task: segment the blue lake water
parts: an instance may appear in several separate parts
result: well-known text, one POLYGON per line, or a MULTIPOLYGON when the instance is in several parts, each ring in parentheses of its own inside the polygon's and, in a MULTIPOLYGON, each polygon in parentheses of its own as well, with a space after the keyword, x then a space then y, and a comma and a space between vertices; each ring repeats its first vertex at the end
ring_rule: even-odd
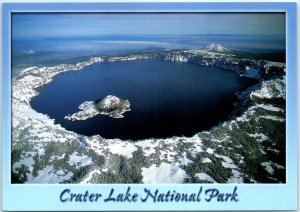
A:
POLYGON ((233 112, 234 93, 251 85, 254 80, 238 77, 232 72, 217 68, 187 63, 181 63, 153 60, 136 60, 138 61, 97 63, 87 67, 80 71, 71 71, 57 75, 52 82, 39 88, 40 95, 32 99, 31 104, 36 111, 47 114, 66 129, 88 136, 99 134, 106 138, 135 139, 152 138, 162 138, 181 135, 190 136, 202 130, 206 130, 227 118, 233 112), (63 118, 68 115, 79 111, 78 106, 85 101, 92 101, 108 95, 113 95, 129 100, 131 104, 131 111, 125 113, 123 119, 116 119, 103 115, 99 115, 83 121, 70 121, 63 118))

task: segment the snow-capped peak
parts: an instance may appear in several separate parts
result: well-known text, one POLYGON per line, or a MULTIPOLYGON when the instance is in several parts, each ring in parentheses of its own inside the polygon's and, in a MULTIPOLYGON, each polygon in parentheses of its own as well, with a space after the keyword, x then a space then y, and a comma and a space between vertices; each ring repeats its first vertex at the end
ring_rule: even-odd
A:
POLYGON ((207 50, 209 50, 221 52, 228 50, 227 49, 221 45, 216 43, 212 43, 207 46, 206 47, 207 50))
POLYGON ((111 95, 110 95, 106 96, 106 97, 102 99, 100 105, 101 103, 102 107, 106 108, 116 105, 120 103, 120 99, 118 97, 111 95))

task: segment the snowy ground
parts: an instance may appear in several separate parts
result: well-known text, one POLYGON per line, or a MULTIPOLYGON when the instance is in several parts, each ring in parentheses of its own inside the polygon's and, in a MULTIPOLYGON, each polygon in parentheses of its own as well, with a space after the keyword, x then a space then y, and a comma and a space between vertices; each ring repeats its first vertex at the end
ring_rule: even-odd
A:
MULTIPOLYGON (((229 120, 224 122, 208 131, 198 133, 191 137, 173 137, 165 139, 148 139, 134 142, 129 140, 125 141, 117 139, 105 139, 100 136, 87 137, 66 130, 45 115, 38 113, 31 108, 29 103, 32 97, 38 95, 36 88, 51 81, 55 75, 65 71, 80 70, 84 67, 104 60, 100 58, 92 58, 88 61, 74 65, 64 65, 40 68, 36 67, 25 70, 17 77, 12 80, 12 182, 17 183, 154 183, 285 183, 285 106, 271 102, 278 99, 285 99, 285 77, 277 77, 265 80, 259 84, 240 93, 241 100, 236 114, 229 120)), ((214 57, 224 57, 225 53, 208 53, 214 57)), ((248 74, 259 76, 250 68, 248 74)), ((206 50, 199 50, 200 54, 205 54, 206 50)), ((128 59, 142 59, 136 56, 128 59)), ((111 58, 113 62, 119 58, 111 58)), ((197 49, 192 53, 197 55, 197 49)))

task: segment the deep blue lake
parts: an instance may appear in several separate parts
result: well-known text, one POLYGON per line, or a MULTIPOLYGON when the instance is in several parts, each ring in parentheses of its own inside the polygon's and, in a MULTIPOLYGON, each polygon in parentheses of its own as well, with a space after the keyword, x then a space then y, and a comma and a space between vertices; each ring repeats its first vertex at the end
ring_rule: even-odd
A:
POLYGON ((181 63, 153 60, 139 60, 135 61, 98 63, 87 67, 80 71, 72 71, 57 75, 52 82, 39 88, 40 95, 32 99, 31 106, 37 111, 48 115, 68 130, 88 136, 99 134, 105 138, 133 139, 134 140, 148 138, 163 138, 175 136, 191 136, 200 131, 209 129, 227 118, 234 111, 233 104, 236 100, 234 92, 248 87, 253 84, 253 80, 236 76, 233 72, 214 67, 204 66, 188 63, 181 63), (123 119, 116 119, 103 115, 99 115, 83 121, 71 121, 64 119, 65 116, 79 111, 78 106, 85 101, 92 101, 106 96, 111 95, 130 100, 131 106, 131 111, 125 113, 123 119))

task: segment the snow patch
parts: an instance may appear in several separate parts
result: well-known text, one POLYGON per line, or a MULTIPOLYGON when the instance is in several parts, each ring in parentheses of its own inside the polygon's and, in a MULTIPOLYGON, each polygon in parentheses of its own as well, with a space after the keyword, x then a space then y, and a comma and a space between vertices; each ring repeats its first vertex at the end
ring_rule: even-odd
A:
POLYGON ((27 166, 31 172, 33 168, 34 160, 33 161, 32 157, 26 157, 28 158, 24 158, 17 162, 13 164, 12 170, 15 171, 17 171, 15 170, 22 167, 23 164, 26 168, 27 166))
POLYGON ((69 172, 66 174, 65 174, 61 171, 57 171, 59 172, 55 173, 54 168, 50 166, 45 166, 47 167, 42 170, 39 170, 38 172, 38 176, 28 181, 27 183, 47 183, 51 184, 60 183, 66 180, 69 180, 73 175, 73 173, 69 172))
POLYGON ((274 174, 274 170, 272 166, 272 163, 270 162, 264 162, 260 164, 265 167, 265 169, 269 174, 273 175, 274 174))
POLYGON ((212 162, 210 158, 203 158, 202 161, 202 163, 211 163, 212 162))
POLYGON ((132 153, 136 151, 137 149, 138 148, 134 145, 128 142, 119 142, 117 143, 116 143, 109 145, 108 149, 109 149, 111 153, 116 154, 129 158, 133 157, 132 153))
POLYGON ((136 142, 135 145, 141 147, 145 156, 147 157, 156 152, 155 149, 159 144, 156 142, 150 139, 147 139, 143 141, 136 142))
POLYGON ((185 171, 180 168, 178 164, 174 164, 162 163, 161 165, 157 166, 154 164, 148 168, 142 168, 143 183, 150 184, 157 184, 164 183, 168 184, 173 183, 182 183, 186 175, 185 171))
POLYGON ((205 173, 198 173, 194 175, 199 178, 201 180, 208 181, 213 183, 217 183, 212 177, 205 173))
POLYGON ((232 169, 232 175, 227 181, 227 183, 234 183, 234 184, 238 183, 242 183, 244 182, 243 178, 241 174, 238 170, 234 169, 232 169))
POLYGON ((257 138, 256 139, 257 141, 262 142, 268 140, 268 137, 262 133, 257 133, 253 134, 247 134, 251 137, 257 138))
POLYGON ((214 149, 210 148, 207 148, 206 152, 210 154, 214 154, 214 149))
POLYGON ((69 159, 68 164, 72 166, 73 165, 75 164, 77 169, 78 168, 81 166, 86 166, 92 164, 92 158, 89 157, 85 155, 79 155, 79 153, 75 151, 75 152, 72 153, 69 157, 69 159))
POLYGON ((101 174, 101 171, 99 170, 93 170, 91 171, 87 174, 87 176, 79 183, 81 184, 85 184, 90 183, 90 182, 92 179, 94 174, 97 175, 97 174, 101 174))
POLYGON ((284 122, 285 120, 285 119, 280 117, 274 116, 259 116, 259 118, 261 118, 275 121, 284 122))
POLYGON ((191 163, 193 163, 193 161, 187 158, 187 153, 185 152, 184 151, 183 158, 181 161, 182 166, 183 165, 187 165, 191 163))
POLYGON ((280 108, 276 107, 272 105, 258 104, 260 105, 256 105, 259 107, 269 111, 278 112, 284 112, 284 110, 280 108))

